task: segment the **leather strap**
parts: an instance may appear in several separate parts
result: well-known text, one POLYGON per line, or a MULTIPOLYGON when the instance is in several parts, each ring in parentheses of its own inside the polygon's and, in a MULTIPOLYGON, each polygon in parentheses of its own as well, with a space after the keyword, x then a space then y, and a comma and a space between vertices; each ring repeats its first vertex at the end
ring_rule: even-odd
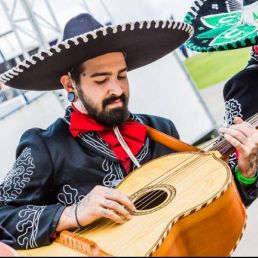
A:
POLYGON ((147 126, 147 133, 148 137, 161 144, 177 152, 200 152, 201 150, 196 147, 193 146, 183 142, 173 137, 166 134, 151 127, 147 126))

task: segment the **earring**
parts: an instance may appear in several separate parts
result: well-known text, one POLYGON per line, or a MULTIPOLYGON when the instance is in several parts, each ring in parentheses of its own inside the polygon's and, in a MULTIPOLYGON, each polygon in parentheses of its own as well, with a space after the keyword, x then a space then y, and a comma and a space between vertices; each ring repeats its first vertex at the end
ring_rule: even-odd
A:
POLYGON ((76 94, 72 91, 70 92, 69 92, 67 97, 69 102, 71 102, 71 103, 76 101, 76 94))

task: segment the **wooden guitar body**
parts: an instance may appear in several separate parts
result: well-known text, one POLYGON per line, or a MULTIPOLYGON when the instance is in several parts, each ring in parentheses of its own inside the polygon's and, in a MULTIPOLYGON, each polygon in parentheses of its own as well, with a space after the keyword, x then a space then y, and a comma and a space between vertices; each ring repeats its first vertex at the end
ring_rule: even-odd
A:
POLYGON ((50 256, 65 256, 76 256, 80 254, 99 256, 98 250, 103 250, 103 254, 114 256, 227 256, 231 254, 241 237, 245 226, 246 212, 238 193, 228 165, 214 154, 208 153, 177 153, 161 157, 147 163, 129 175, 117 188, 129 196, 134 202, 137 208, 132 219, 120 226, 104 219, 98 221, 78 234, 63 232, 57 241, 72 248, 64 247, 62 253, 58 251, 63 245, 55 243, 47 247, 19 252, 23 255, 44 256, 47 250, 50 256), (97 244, 84 246, 83 238, 97 244))

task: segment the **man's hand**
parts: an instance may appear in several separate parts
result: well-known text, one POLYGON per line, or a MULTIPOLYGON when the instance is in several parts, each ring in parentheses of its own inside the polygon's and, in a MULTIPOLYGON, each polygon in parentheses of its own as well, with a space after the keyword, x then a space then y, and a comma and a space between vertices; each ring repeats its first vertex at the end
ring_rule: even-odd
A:
POLYGON ((241 118, 237 117, 233 120, 235 124, 227 128, 220 128, 220 132, 224 134, 225 139, 230 143, 237 149, 239 153, 238 162, 238 166, 244 177, 254 177, 257 170, 258 160, 258 131, 252 126, 248 122, 244 122, 241 118))
MULTIPOLYGON (((77 217, 80 225, 85 226, 93 222, 98 219, 105 217, 117 223, 121 224, 125 222, 125 219, 131 219, 130 211, 134 211, 135 207, 128 197, 119 191, 118 190, 101 186, 97 186, 78 203, 77 212, 77 217)), ((78 227, 75 216, 75 204, 71 205, 73 206, 66 207, 61 217, 58 225, 56 230, 59 232, 66 229, 74 227, 78 227)))

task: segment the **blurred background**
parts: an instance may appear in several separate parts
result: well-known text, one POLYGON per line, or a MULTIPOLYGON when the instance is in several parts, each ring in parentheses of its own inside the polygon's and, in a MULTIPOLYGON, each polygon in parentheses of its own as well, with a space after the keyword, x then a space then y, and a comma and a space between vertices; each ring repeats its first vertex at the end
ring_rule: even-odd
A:
MULTIPOLYGON (((154 63, 136 70, 129 73, 129 77, 131 96, 129 105, 132 112, 139 113, 147 113, 166 117, 175 122, 182 140, 195 145, 202 143, 218 135, 217 129, 223 125, 224 109, 224 103, 222 94, 224 83, 233 75, 245 67, 250 55, 250 48, 212 53, 195 53, 187 49, 182 45, 177 50, 154 63)), ((102 24, 109 25, 134 21, 158 19, 174 19, 178 21, 182 21, 191 4, 191 0, 50 0, 0 0, 0 73, 4 72, 25 59, 41 50, 55 45, 62 37, 63 25, 73 16, 83 12, 88 12, 95 16, 102 24)), ((50 92, 24 91, 14 89, 0 83, 0 180, 2 180, 10 168, 15 159, 15 149, 23 132, 32 127, 46 128, 59 117, 63 116, 65 107, 67 106, 66 93, 62 90, 50 92)), ((250 226, 247 221, 247 229, 243 239, 233 256, 250 255, 258 255, 258 242, 256 235, 258 225, 254 217, 254 210, 258 211, 256 201, 249 211, 251 219, 250 226)))

